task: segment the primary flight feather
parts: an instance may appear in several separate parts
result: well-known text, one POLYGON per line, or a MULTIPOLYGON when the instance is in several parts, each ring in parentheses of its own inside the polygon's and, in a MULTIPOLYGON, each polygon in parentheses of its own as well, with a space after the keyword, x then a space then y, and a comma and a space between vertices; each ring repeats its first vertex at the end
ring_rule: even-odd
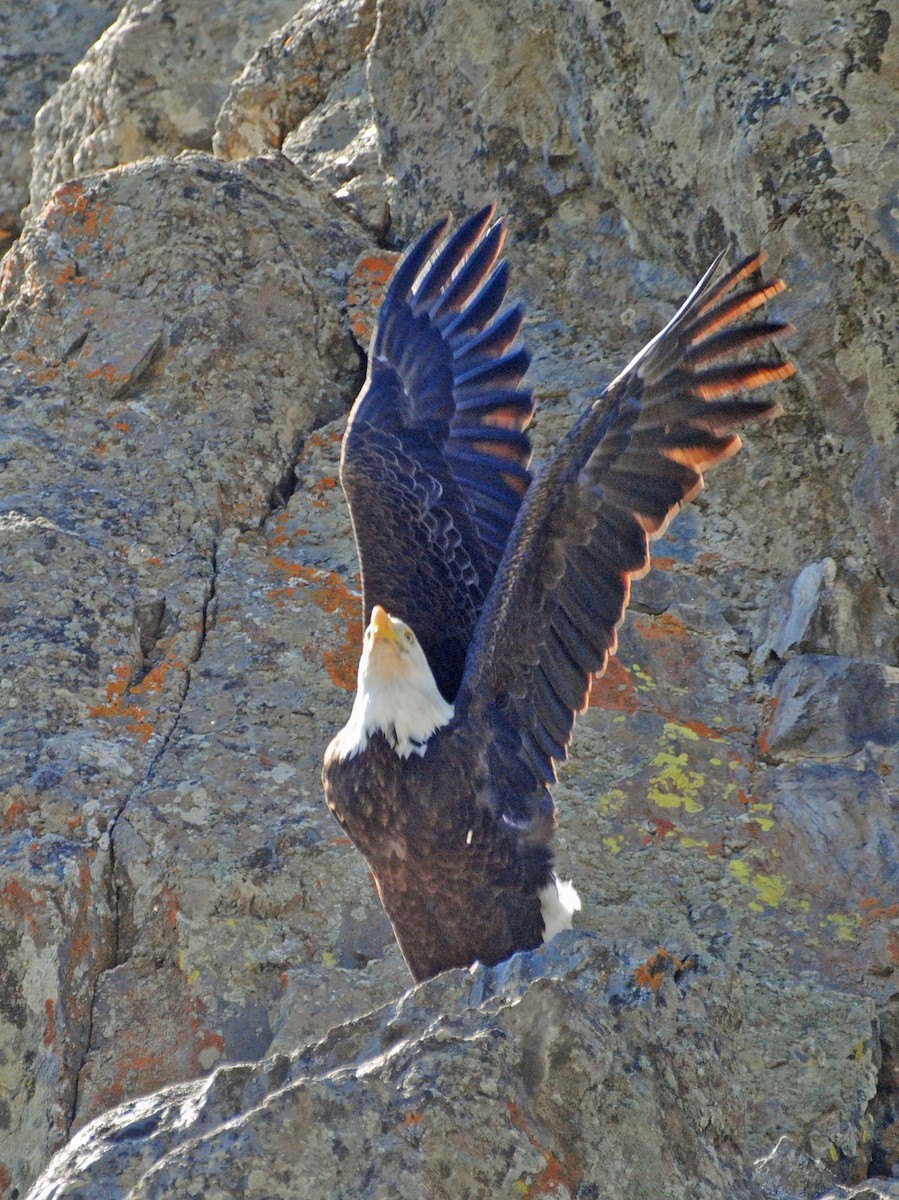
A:
POLYGON ((576 713, 584 710, 592 678, 604 671, 628 602, 631 581, 649 570, 649 542, 702 487, 702 473, 739 450, 738 427, 780 414, 778 402, 739 394, 791 376, 793 366, 775 357, 749 361, 745 353, 789 331, 783 322, 734 323, 783 289, 780 281, 744 286, 762 262, 758 254, 720 277, 720 254, 670 322, 596 398, 535 475, 530 471, 532 397, 522 385, 529 356, 515 344, 524 313, 520 304, 503 309, 509 273, 499 258, 504 232, 488 206, 451 231, 447 217, 415 241, 397 265, 379 315, 366 382, 351 412, 342 448, 341 480, 350 508, 362 573, 366 629, 352 713, 327 750, 322 778, 329 808, 366 859, 410 971, 418 981, 452 966, 497 962, 568 927, 580 900, 552 871, 554 763, 565 760, 576 713))

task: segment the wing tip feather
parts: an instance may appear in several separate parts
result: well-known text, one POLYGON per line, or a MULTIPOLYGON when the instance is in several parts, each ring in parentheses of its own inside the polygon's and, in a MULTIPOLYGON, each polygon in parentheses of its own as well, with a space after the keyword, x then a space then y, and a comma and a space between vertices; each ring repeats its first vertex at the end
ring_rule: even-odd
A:
POLYGON ((769 362, 753 364, 734 365, 731 371, 726 368, 721 369, 720 377, 705 380, 701 378, 693 384, 691 390, 699 398, 705 401, 711 401, 722 398, 740 390, 750 390, 766 386, 793 377, 796 369, 793 363, 788 360, 779 363, 769 362))

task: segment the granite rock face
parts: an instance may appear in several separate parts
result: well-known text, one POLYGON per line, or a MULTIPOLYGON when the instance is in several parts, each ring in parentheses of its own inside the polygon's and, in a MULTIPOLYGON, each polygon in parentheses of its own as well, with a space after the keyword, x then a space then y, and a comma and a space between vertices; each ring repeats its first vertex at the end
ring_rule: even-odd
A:
MULTIPOLYGON (((472 207, 486 194, 514 213, 525 242, 552 240, 552 250, 537 257, 540 296, 549 294, 584 344, 615 352, 632 342, 634 296, 655 283, 634 266, 634 249, 655 271, 696 269, 732 238, 743 248, 763 244, 776 265, 788 263, 792 296, 786 310, 802 329, 801 371, 816 437, 792 461, 797 476, 850 473, 854 504, 883 575, 894 588, 899 581, 893 484, 899 462, 894 309, 899 258, 895 161, 896 31, 887 7, 855 3, 828 22, 806 7, 741 10, 716 4, 671 3, 660 16, 653 5, 572 5, 563 20, 551 0, 532 0, 515 8, 450 0, 416 0, 412 5, 383 5, 366 72, 394 225, 405 236, 441 207, 472 207)), ((824 513, 831 537, 842 521, 832 507, 824 513)), ((895 625, 883 632, 895 654, 895 625)), ((793 503, 806 501, 800 486, 793 503)))
MULTIPOLYGON (((129 802, 163 782, 162 764, 186 718, 184 706, 215 620, 217 580, 242 527, 255 530, 278 500, 306 431, 341 410, 359 381, 359 359, 338 312, 344 277, 365 244, 328 199, 309 185, 285 159, 228 168, 207 156, 185 155, 176 162, 152 162, 61 188, 7 257, 3 278, 4 331, 3 700, 3 859, 4 1013, 0 1043, 9 1095, 0 1161, 9 1174, 34 1172, 45 1155, 45 1128, 56 1142, 66 1132, 76 1101, 101 1107, 154 1081, 194 1075, 223 1052, 225 1033, 207 1026, 208 1004, 186 982, 196 967, 177 931, 182 903, 167 872, 185 870, 193 894, 205 895, 199 863, 140 839, 147 833, 129 822, 129 802), (98 1079, 87 1051, 108 1037, 116 1041, 118 1066, 98 1079), (149 916, 133 909, 138 894, 146 898, 149 916), (133 953, 138 939, 146 939, 146 955, 133 953)), ((233 816, 240 857, 259 853, 273 830, 261 807, 251 818, 233 816), (256 819, 267 832, 248 836, 256 819)), ((202 823, 205 770, 179 779, 175 803, 202 823)), ((282 853, 290 854, 303 835, 287 832, 282 853)), ((259 983, 259 959, 238 957, 259 983)), ((229 883, 224 907, 244 905, 229 883)), ((220 864, 223 842, 208 842, 220 864)), ((242 1026, 253 1023, 243 996, 242 1026)), ((196 826, 180 822, 176 841, 196 826)))
POLYGON ((44 102, 67 77, 74 64, 115 18, 121 8, 117 0, 8 0, 0 12, 0 39, 3 79, 0 95, 0 254, 4 253, 12 240, 21 231, 20 212, 28 202, 35 114, 44 102))
POLYGON ((282 149, 285 138, 326 101, 332 85, 363 59, 375 30, 376 14, 373 0, 318 0, 306 5, 256 51, 232 86, 217 119, 214 146, 216 154, 224 159, 240 159, 272 149, 282 149))
POLYGON ((376 28, 375 0, 321 0, 308 4, 261 47, 232 86, 218 118, 213 146, 217 155, 230 161, 276 147, 310 175, 326 184, 337 202, 344 206, 376 236, 383 236, 389 226, 390 212, 380 167, 377 131, 373 123, 366 74, 366 52, 376 28))
POLYGON ((187 4, 172 0, 133 0, 122 7, 117 18, 36 115, 30 209, 37 215, 54 186, 94 171, 161 154, 176 154, 183 149, 210 150, 215 120, 230 84, 256 46, 295 10, 295 0, 194 0, 187 4))
POLYGON ((175 1196, 292 1196, 417 1197, 439 1195, 489 1198, 505 1194, 618 1196, 631 1195, 762 1200, 738 1149, 743 1116, 710 1031, 724 1038, 739 1018, 738 1007, 700 977, 669 971, 640 983, 641 967, 619 959, 591 935, 565 934, 545 951, 516 956, 498 968, 448 972, 387 1007, 333 1030, 320 1044, 252 1066, 223 1067, 210 1078, 123 1106, 99 1119, 58 1156, 32 1194, 33 1200, 175 1196), (278 1150, 286 1137, 295 1149, 287 1161, 278 1150))
MULTIPOLYGON (((569 1195, 888 1196, 899 1161, 899 764, 897 572, 896 179, 897 34, 887 7, 856 0, 825 19, 801 6, 648 5, 332 0, 277 7, 227 0, 217 6, 129 5, 48 102, 37 124, 33 215, 0 268, 0 1199, 22 1196, 58 1149, 34 1196, 342 1195, 419 1195, 569 1195), (362 628, 356 559, 336 471, 344 413, 360 384, 377 295, 402 241, 450 207, 459 214, 492 198, 509 214, 514 290, 527 301, 539 455, 666 318, 715 250, 764 248, 791 286, 774 307, 798 329, 789 346, 800 373, 780 394, 788 416, 758 432, 655 547, 655 570, 636 587, 618 658, 595 688, 558 786, 560 867, 584 898, 578 934, 491 972, 455 972, 402 997, 409 980, 363 864, 323 809, 320 754, 349 711, 362 628), (385 1173, 357 1174, 373 1158, 385 1173)), ((19 101, 14 117, 27 132, 33 107, 19 101)))

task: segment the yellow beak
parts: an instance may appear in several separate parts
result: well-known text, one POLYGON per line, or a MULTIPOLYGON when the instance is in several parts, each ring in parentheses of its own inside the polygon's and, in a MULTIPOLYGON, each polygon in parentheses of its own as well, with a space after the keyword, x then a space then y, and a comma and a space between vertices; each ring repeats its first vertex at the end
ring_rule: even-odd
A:
POLYGON ((375 605, 372 611, 370 623, 374 639, 385 639, 395 643, 399 642, 399 638, 388 613, 381 605, 375 605))

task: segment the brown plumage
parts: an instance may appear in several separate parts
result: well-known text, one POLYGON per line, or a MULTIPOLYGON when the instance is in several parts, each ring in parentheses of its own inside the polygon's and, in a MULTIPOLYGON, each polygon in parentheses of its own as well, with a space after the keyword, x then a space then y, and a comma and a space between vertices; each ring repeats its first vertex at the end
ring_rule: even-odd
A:
POLYGON ((734 325, 783 289, 779 281, 739 288, 759 267, 761 256, 749 258, 718 280, 720 256, 666 327, 593 402, 533 478, 529 472, 531 396, 520 387, 528 357, 514 346, 522 309, 499 312, 506 290, 505 267, 495 265, 503 234, 486 208, 448 238, 446 221, 426 233, 401 260, 382 310, 367 382, 353 410, 344 444, 341 476, 350 504, 363 572, 366 613, 372 613, 360 666, 359 687, 350 721, 327 749, 323 778, 329 807, 366 858, 412 974, 419 980, 449 966, 501 960, 570 924, 577 895, 552 872, 554 763, 565 760, 575 719, 614 649, 633 580, 649 569, 649 544, 702 486, 702 473, 739 450, 738 427, 779 415, 778 402, 739 394, 789 377, 794 368, 777 358, 749 361, 745 354, 789 331, 777 321, 734 325))

